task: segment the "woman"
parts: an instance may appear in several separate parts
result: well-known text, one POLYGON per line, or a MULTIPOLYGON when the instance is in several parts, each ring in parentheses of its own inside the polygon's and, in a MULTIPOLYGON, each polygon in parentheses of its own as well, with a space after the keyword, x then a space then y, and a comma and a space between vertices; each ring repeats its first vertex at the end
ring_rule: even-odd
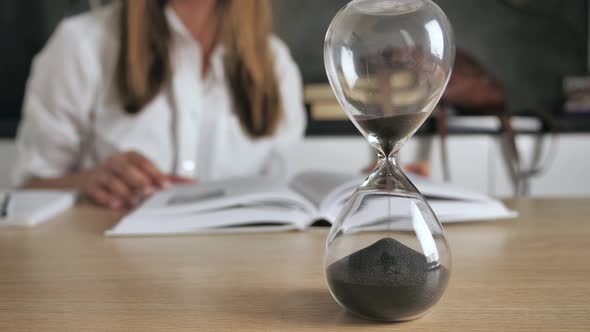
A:
POLYGON ((60 25, 42 52, 35 59, 27 88, 22 121, 18 135, 19 156, 14 181, 29 188, 66 188, 79 190, 99 205, 117 209, 131 208, 156 191, 178 181, 205 181, 227 177, 265 173, 284 174, 288 165, 288 157, 293 145, 301 140, 305 124, 301 77, 286 46, 271 34, 271 18, 268 0, 129 0, 115 3, 98 11, 67 19, 60 25))

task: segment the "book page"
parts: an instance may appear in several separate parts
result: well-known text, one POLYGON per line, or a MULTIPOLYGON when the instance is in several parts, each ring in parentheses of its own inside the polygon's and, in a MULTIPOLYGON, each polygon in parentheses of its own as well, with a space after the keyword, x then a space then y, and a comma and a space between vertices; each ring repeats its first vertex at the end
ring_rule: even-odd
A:
POLYGON ((349 195, 353 189, 359 186, 362 182, 362 176, 360 175, 338 173, 336 172, 314 171, 306 171, 295 176, 291 182, 290 187, 313 203, 316 207, 320 208, 324 202, 330 200, 335 196, 339 196, 343 191, 349 195))
MULTIPOLYGON (((496 200, 482 201, 466 201, 448 200, 428 199, 429 204, 439 221, 445 224, 467 222, 488 221, 502 219, 513 218, 519 215, 514 211, 510 210, 504 206, 501 202, 496 200)), ((348 227, 361 227, 365 230, 382 230, 386 229, 393 230, 405 230, 418 232, 417 228, 424 226, 411 223, 419 220, 407 217, 416 214, 412 211, 413 205, 401 201, 395 200, 390 201, 382 200, 373 204, 371 209, 359 209, 355 215, 354 222, 349 222, 348 227), (375 211, 387 211, 391 211, 391 214, 382 219, 375 217, 375 211), (388 222, 384 223, 385 218, 388 222)), ((334 220, 342 206, 334 206, 334 208, 326 212, 326 220, 334 220)))
POLYGON ((410 180, 427 199, 463 200, 468 201, 488 201, 492 200, 490 197, 484 194, 459 187, 449 183, 437 182, 431 179, 417 175, 412 173, 408 173, 407 176, 410 180))
POLYGON ((239 233, 247 231, 256 232, 264 232, 284 230, 299 230, 304 228, 309 218, 308 214, 301 210, 285 208, 271 208, 265 205, 254 205, 228 208, 216 210, 209 210, 195 214, 191 213, 187 214, 182 213, 174 216, 164 217, 160 215, 130 215, 126 217, 112 229, 104 233, 108 236, 135 236, 177 234, 234 232, 239 233))
MULTIPOLYGON (((446 183, 440 183, 411 173, 407 175, 410 180, 426 198, 441 221, 448 222, 456 222, 468 220, 494 219, 514 217, 514 213, 506 209, 502 203, 486 195, 446 183)), ((306 172, 295 177, 291 184, 292 188, 310 199, 318 206, 319 213, 318 218, 333 222, 348 199, 361 184, 363 180, 363 175, 344 174, 316 171, 318 172, 306 172)))
POLYGON ((253 228, 262 231, 278 228, 300 229, 305 227, 317 212, 313 204, 299 194, 292 191, 284 180, 260 176, 237 178, 187 185, 176 186, 170 190, 159 192, 141 206, 124 217, 107 235, 144 235, 196 233, 234 229, 237 233, 244 228, 253 228))
POLYGON ((157 194, 142 205, 136 212, 161 215, 166 214, 176 215, 182 213, 198 213, 209 210, 228 208, 234 206, 253 205, 282 206, 289 205, 303 210, 311 214, 315 213, 315 207, 302 196, 290 190, 286 182, 268 177, 259 176, 255 177, 234 178, 220 181, 177 186, 170 190, 161 192, 157 194))
POLYGON ((440 221, 444 223, 473 222, 473 221, 490 220, 513 218, 518 215, 516 212, 509 209, 501 202, 496 200, 480 201, 459 201, 437 200, 427 200, 440 221))

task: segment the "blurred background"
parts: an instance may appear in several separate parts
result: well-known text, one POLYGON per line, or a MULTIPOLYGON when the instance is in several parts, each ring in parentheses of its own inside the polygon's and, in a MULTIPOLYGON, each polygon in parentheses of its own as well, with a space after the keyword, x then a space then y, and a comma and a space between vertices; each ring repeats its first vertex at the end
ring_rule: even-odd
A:
MULTIPOLYGON (((448 181, 497 196, 507 197, 517 195, 544 196, 590 196, 590 181, 583 174, 590 166, 590 78, 586 78, 589 66, 589 4, 587 0, 436 0, 454 25, 459 55, 450 86, 458 92, 445 96, 438 110, 403 150, 400 157, 403 162, 427 161, 434 179, 448 181), (461 84, 469 86, 468 91, 460 91, 461 84)), ((372 160, 372 153, 364 140, 344 116, 327 85, 323 62, 323 37, 332 17, 348 0, 273 0, 276 33, 288 44, 302 72, 306 86, 305 95, 309 113, 308 136, 297 168, 356 172, 368 166, 372 160)), ((3 0, 0 4, 0 42, 4 45, 0 61, 0 187, 8 186, 10 162, 14 157, 13 139, 19 119, 22 99, 31 61, 63 17, 86 11, 108 1, 64 0, 3 0)))

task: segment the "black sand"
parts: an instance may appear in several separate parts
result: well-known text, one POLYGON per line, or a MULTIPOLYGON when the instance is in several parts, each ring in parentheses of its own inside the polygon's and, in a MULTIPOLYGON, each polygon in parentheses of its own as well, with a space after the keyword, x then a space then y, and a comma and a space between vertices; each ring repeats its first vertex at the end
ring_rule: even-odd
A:
POLYGON ((395 142, 402 140, 420 126, 425 120, 430 113, 418 112, 416 113, 409 113, 401 114, 380 118, 373 118, 367 119, 359 116, 355 118, 359 126, 366 132, 377 137, 381 140, 395 142))
POLYGON ((352 312, 363 317, 377 320, 392 321, 406 320, 415 318, 423 313, 440 299, 447 285, 449 277, 449 271, 441 265, 432 266, 428 264, 424 255, 412 249, 393 239, 385 238, 370 246, 358 251, 331 264, 327 270, 327 278, 331 289, 337 300, 352 312))

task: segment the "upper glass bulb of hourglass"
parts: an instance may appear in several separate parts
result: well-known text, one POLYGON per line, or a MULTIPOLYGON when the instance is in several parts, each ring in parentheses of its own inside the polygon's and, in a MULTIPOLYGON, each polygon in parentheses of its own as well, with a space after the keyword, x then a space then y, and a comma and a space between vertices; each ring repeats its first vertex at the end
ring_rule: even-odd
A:
POLYGON ((329 80, 341 105, 349 117, 368 140, 379 152, 387 156, 395 152, 410 138, 426 119, 439 101, 450 76, 455 52, 451 25, 440 8, 430 0, 354 0, 339 12, 330 25, 325 42, 325 64, 329 80))

